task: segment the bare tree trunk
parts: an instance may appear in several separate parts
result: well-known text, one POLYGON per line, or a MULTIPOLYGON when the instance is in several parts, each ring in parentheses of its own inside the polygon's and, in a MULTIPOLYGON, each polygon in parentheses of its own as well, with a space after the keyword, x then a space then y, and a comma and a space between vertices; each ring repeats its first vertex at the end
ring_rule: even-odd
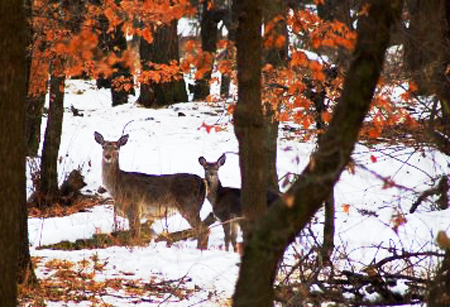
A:
POLYGON ((262 15, 261 2, 257 0, 238 1, 238 27, 236 35, 238 75, 238 100, 234 114, 235 133, 239 143, 239 152, 242 183, 242 191, 241 198, 245 220, 244 232, 246 237, 252 234, 250 227, 267 209, 267 191, 268 187, 267 166, 268 157, 267 150, 267 126, 265 120, 261 98, 262 41, 261 34, 262 15))
POLYGON ((26 21, 23 0, 0 1, 0 20, 2 20, 2 27, 0 27, 0 45, 2 52, 0 59, 1 70, 0 75, 0 95, 1 99, 0 108, 0 170, 0 248, 1 252, 0 261, 0 306, 5 307, 17 307, 17 262, 19 247, 22 209, 26 207, 25 154, 25 124, 26 76, 26 46, 27 42, 26 21))
MULTIPOLYGON (((337 20, 343 23, 350 29, 354 29, 353 25, 353 21, 351 17, 351 10, 358 10, 357 6, 362 5, 364 1, 357 2, 349 0, 328 0, 317 5, 318 13, 319 17, 327 21, 333 21, 337 20)), ((350 54, 349 50, 343 47, 338 47, 337 50, 335 48, 331 48, 332 52, 329 56, 334 55, 334 61, 336 65, 340 67, 341 70, 347 70, 350 58, 350 54)))
POLYGON ((26 114, 26 140, 27 156, 31 157, 35 157, 38 153, 40 141, 40 136, 42 117, 46 91, 43 87, 41 92, 35 93, 30 92, 35 90, 31 84, 34 77, 32 74, 36 72, 35 65, 36 67, 36 60, 33 61, 33 51, 35 46, 33 46, 33 28, 31 23, 33 8, 32 10, 33 1, 29 0, 26 0, 25 9, 26 7, 26 16, 28 17, 27 28, 28 46, 29 46, 27 54, 27 91, 26 114))
POLYGON ((446 137, 442 138, 441 133, 450 136, 450 83, 448 79, 448 68, 450 64, 450 3, 445 0, 409 0, 408 5, 410 23, 406 37, 405 48, 405 61, 412 79, 419 88, 418 94, 429 95, 436 95, 441 105, 442 115, 440 119, 440 133, 435 133, 436 125, 430 122, 430 130, 433 140, 439 149, 448 154, 450 153, 450 143, 446 137))
POLYGON ((27 99, 26 118, 27 156, 31 157, 35 157, 38 153, 41 137, 41 127, 43 111, 44 106, 45 102, 45 94, 39 94, 33 97, 29 96, 27 99))
MULTIPOLYGON (((28 51, 26 55, 26 109, 25 116, 26 122, 25 127, 26 151, 26 155, 32 157, 36 155, 39 147, 40 139, 40 126, 42 115, 42 110, 45 100, 45 95, 42 99, 42 105, 39 104, 40 100, 32 99, 35 97, 30 94, 30 80, 31 74, 32 52, 30 49, 32 49, 33 39, 32 41, 33 33, 31 25, 32 13, 32 0, 26 0, 25 5, 25 15, 28 20, 27 25, 27 30, 26 34, 28 51), (40 110, 36 109, 40 106, 40 110)), ((26 203, 25 202, 20 208, 18 251, 17 270, 17 281, 19 284, 28 283, 35 283, 37 280, 31 260, 29 248, 28 225, 28 215, 26 203)))
MULTIPOLYGON (((252 234, 248 239, 242 259, 241 267, 233 299, 233 306, 273 306, 274 294, 273 286, 275 281, 277 264, 283 256, 285 250, 320 208, 325 200, 329 197, 332 190, 349 160, 366 114, 369 110, 374 91, 383 66, 385 52, 389 43, 390 31, 395 22, 400 16, 402 5, 402 0, 371 0, 368 15, 359 19, 358 38, 352 62, 345 80, 342 95, 335 109, 333 118, 328 129, 319 142, 318 149, 311 157, 311 161, 299 177, 298 181, 287 191, 281 200, 272 205, 262 217, 252 225, 252 234)), ((252 166, 248 164, 241 167, 247 168, 252 166)))
MULTIPOLYGON (((202 48, 203 52, 208 52, 214 55, 217 49, 218 29, 218 24, 223 18, 227 11, 208 7, 212 4, 210 0, 204 0, 203 5, 200 25, 201 27, 200 32, 202 48)), ((210 83, 213 66, 213 62, 211 64, 210 70, 203 75, 200 79, 196 80, 194 88, 193 99, 197 101, 206 99, 210 92, 210 83)))
MULTIPOLYGON (((128 103, 128 95, 134 93, 133 80, 129 67, 128 68, 124 62, 118 62, 111 67, 116 71, 109 76, 102 76, 97 79, 97 86, 100 88, 111 88, 112 106, 116 106, 128 103)), ((116 26, 112 32, 109 28, 110 25, 108 19, 105 15, 99 17, 98 21, 101 33, 99 39, 100 43, 99 44, 100 49, 104 51, 105 54, 112 52, 119 58, 123 55, 123 53, 127 48, 127 41, 125 35, 122 30, 122 23, 116 26)), ((98 0, 89 0, 88 2, 94 5, 101 7, 104 1, 98 0)))
MULTIPOLYGON (((236 41, 237 17, 237 0, 226 0, 226 10, 224 10, 223 21, 224 25, 228 31, 227 37, 229 41, 235 43, 236 41)), ((220 96, 225 99, 230 97, 230 92, 231 77, 230 73, 221 73, 221 79, 220 96)), ((231 46, 224 51, 226 55, 221 58, 227 60, 234 60, 234 53, 231 46)))
POLYGON ((56 194, 58 190, 58 174, 57 169, 58 155, 62 131, 62 125, 64 109, 64 92, 65 76, 58 71, 55 67, 52 71, 50 82, 50 92, 49 90, 50 102, 49 111, 42 152, 41 171, 41 180, 40 191, 46 199, 51 200, 56 194))
MULTIPOLYGON (((325 208, 324 217, 323 242, 321 252, 322 263, 326 265, 330 264, 331 255, 334 249, 335 219, 334 188, 330 194, 329 198, 324 203, 324 210, 325 208)), ((326 97, 325 82, 321 83, 317 82, 313 85, 308 81, 308 89, 309 87, 308 97, 313 103, 315 110, 314 115, 317 131, 324 131, 328 128, 322 116, 322 113, 328 111, 325 102, 326 97)), ((319 143, 323 134, 318 134, 317 139, 319 143)), ((332 78, 328 72, 327 77, 332 78)))
POLYGON ((445 255, 444 258, 435 274, 434 280, 431 282, 430 289, 428 296, 428 303, 427 301, 429 307, 450 307, 450 250, 448 247, 445 251, 445 255))
MULTIPOLYGON (((278 106, 274 106, 269 102, 265 102, 265 116, 267 124, 268 138, 268 162, 267 167, 269 188, 274 191, 279 191, 277 168, 277 146, 279 122, 277 116, 278 106)), ((263 51, 265 62, 272 65, 276 69, 280 69, 287 66, 288 54, 288 47, 289 39, 286 20, 280 19, 275 25, 270 33, 265 33, 265 36, 269 35, 279 37, 284 37, 284 44, 281 46, 275 46, 265 47, 263 51)), ((264 11, 264 21, 266 25, 269 23, 274 22, 274 18, 281 16, 287 16, 288 12, 287 2, 280 0, 267 2, 268 7, 264 11)), ((267 72, 265 78, 270 77, 267 72)))
MULTIPOLYGON (((169 64, 172 60, 179 61, 179 49, 177 29, 178 20, 173 20, 170 24, 158 26, 154 34, 154 41, 150 44, 143 38, 140 39, 139 50, 142 66, 144 71, 153 69, 149 62, 157 64, 169 64)), ((170 105, 179 102, 187 102, 188 98, 184 80, 180 74, 181 79, 167 82, 156 82, 151 80, 147 83, 141 84, 141 93, 137 102, 145 107, 154 108, 170 105)))

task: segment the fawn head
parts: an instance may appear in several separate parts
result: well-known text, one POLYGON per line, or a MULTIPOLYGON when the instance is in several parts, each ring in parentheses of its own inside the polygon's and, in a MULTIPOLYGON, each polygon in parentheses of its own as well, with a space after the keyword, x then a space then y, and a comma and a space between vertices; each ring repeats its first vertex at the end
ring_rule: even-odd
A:
POLYGON ((218 172, 221 166, 225 163, 226 159, 226 158, 225 154, 222 154, 218 159, 216 162, 207 162, 205 158, 203 156, 199 157, 198 162, 199 160, 200 165, 202 165, 205 171, 205 177, 206 181, 210 183, 218 181, 218 172))
POLYGON ((126 144, 128 140, 129 135, 128 134, 120 137, 118 141, 115 142, 111 141, 105 141, 103 137, 100 133, 96 132, 94 132, 94 136, 97 143, 98 143, 102 146, 103 150, 103 158, 104 162, 109 163, 113 161, 117 161, 118 159, 119 151, 120 147, 126 144))

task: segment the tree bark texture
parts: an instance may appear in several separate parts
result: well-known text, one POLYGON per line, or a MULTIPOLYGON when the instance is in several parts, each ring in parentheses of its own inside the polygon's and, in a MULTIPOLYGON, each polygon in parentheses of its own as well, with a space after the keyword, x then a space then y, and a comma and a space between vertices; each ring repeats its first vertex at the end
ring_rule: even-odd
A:
POLYGON ((57 173, 58 155, 61 138, 64 107, 64 94, 65 76, 57 72, 53 72, 50 81, 50 88, 49 93, 50 97, 50 101, 47 124, 44 139, 41 164, 41 183, 40 190, 47 199, 51 200, 52 197, 55 196, 58 190, 58 171, 57 173))
POLYGON ((27 156, 32 157, 37 156, 39 148, 41 137, 41 127, 43 111, 44 106, 45 102, 45 96, 40 94, 33 97, 29 96, 27 99, 26 118, 26 130, 27 156))
MULTIPOLYGON (((268 177, 268 184, 270 189, 279 192, 277 168, 277 146, 279 122, 277 116, 278 106, 271 105, 270 102, 266 102, 264 116, 265 114, 268 134, 268 161, 267 165, 268 177)), ((288 48, 289 38, 286 20, 280 19, 275 25, 270 33, 266 33, 263 35, 268 36, 284 37, 285 43, 281 46, 276 46, 264 47, 263 51, 265 63, 270 64, 276 69, 280 69, 287 66, 288 54, 288 48)), ((273 23, 275 18, 279 16, 287 16, 288 12, 287 2, 281 0, 280 0, 266 2, 268 6, 264 11, 264 21, 266 25, 272 22, 273 23)))
POLYGON ((0 260, 0 306, 5 307, 17 307, 17 268, 18 248, 20 237, 21 208, 25 208, 25 193, 26 189, 25 172, 25 111, 26 89, 26 46, 27 42, 25 13, 23 0, 0 1, 0 19, 2 23, 0 30, 0 46, 2 50, 0 57, 0 64, 2 68, 0 72, 0 150, 0 246, 1 253, 0 260))
MULTIPOLYGON (((207 0, 203 2, 203 5, 200 26, 201 27, 200 32, 202 48, 203 52, 208 52, 214 55, 217 49, 218 29, 218 24, 224 17, 225 10, 223 10, 212 8, 207 9, 209 5, 210 7, 211 1, 207 0)), ((201 100, 205 100, 210 93, 210 83, 213 66, 212 64, 210 70, 203 75, 201 79, 196 80, 194 88, 194 94, 193 99, 196 101, 201 100)))
MULTIPOLYGON (((440 123, 442 128, 440 132, 448 136, 450 135, 450 74, 448 70, 450 63, 450 3, 445 0, 412 0, 408 2, 408 7, 410 18, 410 25, 408 29, 407 38, 405 45, 405 54, 407 66, 410 73, 419 90, 419 94, 436 95, 441 105, 442 115, 440 123)), ((430 125, 431 135, 438 148, 445 153, 450 153, 450 144, 446 138, 441 138, 439 134, 434 133, 435 126, 432 118, 430 125)))
MULTIPOLYGON (((112 106, 117 106, 128 102, 128 95, 134 93, 132 76, 129 68, 123 62, 119 62, 113 65, 114 72, 109 76, 102 76, 97 79, 97 87, 111 88, 112 106), (131 84, 129 91, 123 87, 131 84)), ((121 24, 117 25, 113 31, 109 31, 109 22, 106 16, 102 15, 98 20, 100 28, 99 47, 106 54, 111 53, 115 53, 117 57, 121 57, 127 48, 127 43, 125 35, 121 29, 122 25, 121 24)), ((92 4, 101 7, 102 1, 90 0, 92 4)))
POLYGON ((450 3, 445 0, 418 0, 414 1, 408 1, 408 8, 410 19, 410 25, 408 29, 407 41, 405 45, 405 51, 406 61, 408 68, 420 90, 433 94, 437 94, 440 99, 449 99, 450 94, 445 92, 446 85, 448 93, 449 82, 445 77, 450 54, 450 27, 450 3))
POLYGON ((318 149, 311 157, 310 162, 300 176, 298 180, 285 194, 282 199, 271 206, 266 213, 253 225, 252 234, 245 247, 238 279, 233 299, 233 306, 273 306, 274 293, 273 286, 275 278, 277 265, 283 256, 285 250, 320 208, 325 200, 329 197, 332 190, 349 160, 364 119, 370 107, 372 97, 383 66, 385 52, 389 42, 390 30, 400 15, 402 7, 402 0, 374 0, 370 2, 368 15, 359 21, 357 45, 344 83, 343 92, 334 111, 334 115, 329 127, 318 144, 318 149))
POLYGON ((42 117, 45 100, 46 89, 43 89, 38 93, 32 93, 35 89, 31 83, 35 77, 33 73, 35 74, 37 69, 35 68, 36 64, 36 59, 33 59, 33 50, 36 46, 33 46, 33 29, 30 22, 33 12, 33 1, 29 0, 26 0, 25 5, 26 10, 25 11, 28 19, 27 26, 27 45, 29 46, 26 59, 27 59, 27 79, 26 86, 27 84, 26 121, 26 148, 28 157, 33 157, 37 156, 41 137, 40 137, 42 117))
POLYGON ((239 152, 242 183, 242 190, 241 199, 246 225, 250 225, 267 210, 267 191, 268 187, 267 166, 268 157, 267 150, 267 126, 265 120, 261 98, 262 39, 261 34, 262 14, 260 1, 256 0, 239 1, 238 18, 238 29, 236 34, 238 77, 238 99, 234 113, 235 133, 239 143, 239 152))
MULTIPOLYGON (((139 50, 142 68, 145 72, 153 69, 151 63, 160 64, 169 64, 172 60, 179 61, 179 48, 177 30, 177 20, 173 20, 170 24, 158 26, 154 34, 154 41, 150 44, 143 38, 140 39, 139 50)), ((156 108, 170 105, 175 103, 188 101, 188 98, 184 80, 180 74, 181 79, 167 82, 157 82, 150 80, 146 83, 141 83, 141 92, 137 102, 141 105, 150 108, 156 108)))
POLYGON ((450 307, 450 250, 448 247, 445 252, 444 258, 435 274, 434 281, 433 279, 431 283, 427 302, 429 307, 450 307))
MULTIPOLYGON (((324 203, 324 217, 323 240, 321 255, 322 263, 328 265, 330 262, 331 255, 334 249, 335 220, 335 213, 334 190, 333 188, 328 198, 324 203)), ((313 86, 309 81, 308 88, 308 97, 313 103, 315 110, 314 115, 317 131, 324 131, 327 129, 327 125, 322 117, 322 112, 328 111, 325 102, 326 94, 325 87, 328 86, 324 83, 317 83, 313 86)), ((323 134, 318 134, 317 139, 319 143, 323 134)))

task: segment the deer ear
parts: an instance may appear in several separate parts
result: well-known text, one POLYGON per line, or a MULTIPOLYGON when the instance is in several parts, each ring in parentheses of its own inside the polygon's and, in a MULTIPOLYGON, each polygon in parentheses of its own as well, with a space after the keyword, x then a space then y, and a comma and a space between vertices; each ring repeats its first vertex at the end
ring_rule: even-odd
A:
POLYGON ((118 143, 119 147, 125 145, 127 142, 129 137, 128 133, 127 135, 121 136, 119 140, 118 139, 118 143))
POLYGON ((205 166, 207 162, 206 163, 206 159, 202 156, 201 157, 200 156, 198 160, 200 164, 200 165, 205 166))
POLYGON ((217 164, 218 162, 221 167, 225 162, 226 160, 226 156, 225 153, 221 155, 217 161, 217 164))
POLYGON ((95 141, 101 145, 103 145, 105 141, 104 140, 103 136, 99 133, 96 130, 94 133, 95 141))

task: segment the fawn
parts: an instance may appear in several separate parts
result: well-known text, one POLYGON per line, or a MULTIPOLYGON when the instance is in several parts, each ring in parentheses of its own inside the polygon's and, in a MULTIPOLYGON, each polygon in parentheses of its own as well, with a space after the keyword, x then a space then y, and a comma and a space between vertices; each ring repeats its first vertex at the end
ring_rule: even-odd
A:
POLYGON ((208 228, 200 219, 200 211, 206 195, 206 184, 202 178, 193 174, 182 173, 167 175, 152 175, 136 172, 127 172, 120 169, 119 164, 119 148, 128 142, 128 135, 121 136, 118 141, 105 141, 100 133, 94 132, 95 141, 103 147, 102 162, 102 179, 106 189, 114 199, 114 211, 128 219, 131 233, 136 238, 140 238, 140 219, 146 216, 149 227, 156 220, 164 218, 176 212, 180 213, 196 231, 198 242, 197 247, 201 249, 207 248, 208 238, 208 228))
MULTIPOLYGON (((226 158, 225 154, 222 154, 216 162, 207 162, 203 156, 198 159, 199 162, 203 167, 205 171, 205 177, 208 187, 208 191, 207 198, 212 206, 214 215, 222 224, 224 231, 225 250, 228 251, 230 241, 235 252, 237 250, 236 240, 237 238, 237 231, 238 227, 242 230, 241 222, 243 218, 241 202, 241 190, 237 188, 223 187, 218 176, 218 172, 221 166, 225 164, 226 158)), ((268 192, 268 202, 269 204, 279 197, 277 193, 268 192)))

